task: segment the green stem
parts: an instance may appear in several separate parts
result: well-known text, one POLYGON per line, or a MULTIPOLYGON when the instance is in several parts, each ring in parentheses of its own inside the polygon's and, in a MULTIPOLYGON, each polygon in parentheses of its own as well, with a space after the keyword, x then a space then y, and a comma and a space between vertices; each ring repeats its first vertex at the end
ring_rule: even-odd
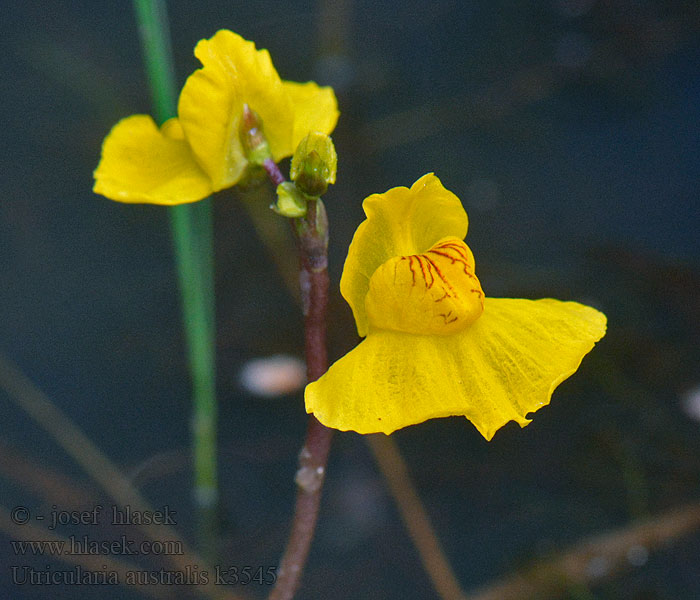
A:
MULTIPOLYGON (((212 557, 215 537, 215 519, 218 496, 216 443, 217 427, 217 408, 215 392, 215 327, 212 206, 208 199, 197 203, 170 207, 169 211, 182 304, 183 319, 193 391, 194 406, 192 419, 194 478, 194 495, 198 516, 199 547, 205 556, 212 557)), ((133 0, 156 117, 159 124, 176 115, 176 89, 166 7, 164 0, 133 0)))
POLYGON ((171 48, 166 3, 162 0, 133 0, 139 31, 147 74, 157 121, 161 123, 176 115, 176 95, 175 74, 171 48))

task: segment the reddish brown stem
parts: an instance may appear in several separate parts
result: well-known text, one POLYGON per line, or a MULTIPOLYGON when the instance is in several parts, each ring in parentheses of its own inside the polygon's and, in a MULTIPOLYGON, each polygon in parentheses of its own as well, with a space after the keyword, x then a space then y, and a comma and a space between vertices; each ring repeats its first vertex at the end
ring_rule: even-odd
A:
MULTIPOLYGON (((296 474, 297 494, 295 509, 290 536, 278 571, 276 584, 269 596, 269 600, 291 600, 300 584, 303 569, 307 559, 316 526, 326 466, 333 430, 326 428, 312 414, 308 422, 306 438, 299 456, 299 468, 296 474)), ((327 370, 328 364, 326 345, 326 313, 328 297, 327 249, 328 237, 326 212, 320 200, 309 201, 307 216, 293 221, 300 252, 300 281, 305 327, 305 350, 308 380, 315 381, 327 370)), ((264 167, 273 183, 279 185, 284 179, 275 163, 270 160, 264 162, 264 167)))
POLYGON ((278 166, 272 159, 269 158, 264 160, 263 167, 267 173, 269 178, 272 183, 276 186, 284 182, 285 179, 280 170, 278 166))
POLYGON ((314 417, 310 415, 305 443, 300 453, 299 460, 300 467, 295 478, 298 487, 295 511, 290 536, 279 568, 276 585, 269 596, 269 600, 291 600, 299 586, 303 570, 308 556, 316 525, 321 496, 321 490, 333 431, 320 424, 314 417))

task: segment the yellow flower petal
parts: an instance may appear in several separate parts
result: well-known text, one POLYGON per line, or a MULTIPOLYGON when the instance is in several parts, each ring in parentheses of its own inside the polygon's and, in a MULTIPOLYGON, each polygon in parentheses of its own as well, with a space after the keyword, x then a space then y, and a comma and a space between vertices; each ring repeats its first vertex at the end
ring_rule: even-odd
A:
POLYGON ((418 334, 448 335, 459 332, 472 324, 483 313, 484 295, 479 281, 474 272, 475 263, 472 252, 463 241, 453 237, 443 239, 424 253, 415 255, 394 257, 377 269, 370 279, 369 291, 365 299, 365 309, 372 329, 388 329, 418 334))
POLYGON ((341 293, 352 308, 360 337, 367 335, 368 323, 365 308, 365 297, 369 290, 369 282, 376 269, 393 257, 422 254, 443 238, 452 236, 462 240, 467 234, 468 219, 459 199, 443 187, 439 179, 434 174, 427 174, 414 183, 411 188, 396 187, 383 194, 374 194, 365 199, 363 206, 367 219, 360 224, 351 243, 340 283, 341 293))
POLYGON ((319 132, 329 135, 335 128, 339 115, 335 94, 331 87, 320 87, 314 82, 300 83, 288 81, 283 81, 283 85, 291 100, 294 111, 294 125, 292 146, 294 150, 304 137, 311 132, 319 132))
POLYGON ((159 129, 151 117, 146 115, 133 115, 122 120, 115 125, 103 143, 101 160, 94 174, 95 179, 94 192, 118 201, 130 203, 150 203, 168 205, 187 203, 203 199, 212 193, 211 183, 205 173, 199 167, 183 135, 181 127, 176 119, 169 120, 159 129))
POLYGON ((291 101, 273 65, 267 50, 257 50, 254 44, 227 30, 219 30, 210 40, 200 40, 195 49, 195 55, 204 66, 189 77, 181 93, 178 108, 178 115, 186 136, 199 163, 210 177, 215 191, 235 184, 240 178, 247 164, 239 136, 239 125, 244 102, 261 117, 264 129, 273 157, 276 161, 293 153, 292 137, 294 125, 294 115, 291 101))
POLYGON ((305 396, 307 412, 312 412, 325 426, 362 433, 387 432, 434 418, 455 415, 465 415, 488 441, 500 427, 512 420, 525 427, 529 422, 526 415, 548 404, 556 386, 576 371, 583 357, 605 333, 606 319, 602 313, 581 304, 547 299, 537 301, 487 298, 483 315, 472 326, 457 334, 446 336, 418 335, 393 331, 373 331, 359 346, 335 363, 321 379, 307 386, 305 396))

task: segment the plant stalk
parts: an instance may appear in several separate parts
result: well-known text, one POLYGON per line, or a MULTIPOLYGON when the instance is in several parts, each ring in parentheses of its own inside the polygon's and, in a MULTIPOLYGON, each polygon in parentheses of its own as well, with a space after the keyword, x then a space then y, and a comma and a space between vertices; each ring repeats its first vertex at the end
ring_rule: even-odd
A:
MULTIPOLYGON (((305 441, 299 455, 299 467, 296 474, 297 494, 291 532, 278 571, 276 585, 268 596, 269 600, 291 600, 299 586, 314 534, 319 510, 322 489, 333 430, 325 427, 312 414, 309 418, 305 441)), ((328 225, 324 206, 320 199, 309 201, 307 216, 292 220, 300 253, 300 282, 305 330, 305 351, 308 382, 315 381, 328 369, 326 342, 326 321, 329 281, 327 269, 328 225)), ((263 165, 274 185, 281 183, 285 180, 276 164, 270 159, 263 165)))
MULTIPOLYGON (((207 558, 213 559, 216 535, 216 514, 218 498, 217 453, 217 410, 215 386, 215 320, 212 210, 210 198, 197 203, 169 207, 169 213, 182 306, 182 314, 193 393, 192 437, 194 480, 194 500, 197 514, 199 538, 198 547, 207 558)), ((166 6, 164 0, 133 0, 156 118, 160 124, 176 115, 176 88, 166 6)))

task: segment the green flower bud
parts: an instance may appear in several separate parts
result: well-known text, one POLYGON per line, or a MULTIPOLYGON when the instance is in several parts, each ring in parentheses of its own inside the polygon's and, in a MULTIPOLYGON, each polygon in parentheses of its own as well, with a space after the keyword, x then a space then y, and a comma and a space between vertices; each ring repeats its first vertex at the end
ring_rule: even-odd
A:
POLYGON ((337 167, 337 155, 332 140, 328 135, 317 132, 311 132, 299 143, 293 157, 290 170, 290 177, 301 191, 311 197, 318 197, 325 193, 329 184, 335 183, 337 167))
POLYGON ((305 216, 307 212, 307 201, 303 194, 299 191, 293 182, 284 182, 277 186, 277 199, 276 203, 272 204, 270 208, 277 213, 285 217, 292 218, 296 218, 305 216))
POLYGON ((239 125, 239 134, 244 153, 248 162, 254 165, 262 165, 265 160, 272 157, 268 142, 264 134, 262 120, 257 113, 248 106, 248 104, 243 104, 243 113, 239 125))

